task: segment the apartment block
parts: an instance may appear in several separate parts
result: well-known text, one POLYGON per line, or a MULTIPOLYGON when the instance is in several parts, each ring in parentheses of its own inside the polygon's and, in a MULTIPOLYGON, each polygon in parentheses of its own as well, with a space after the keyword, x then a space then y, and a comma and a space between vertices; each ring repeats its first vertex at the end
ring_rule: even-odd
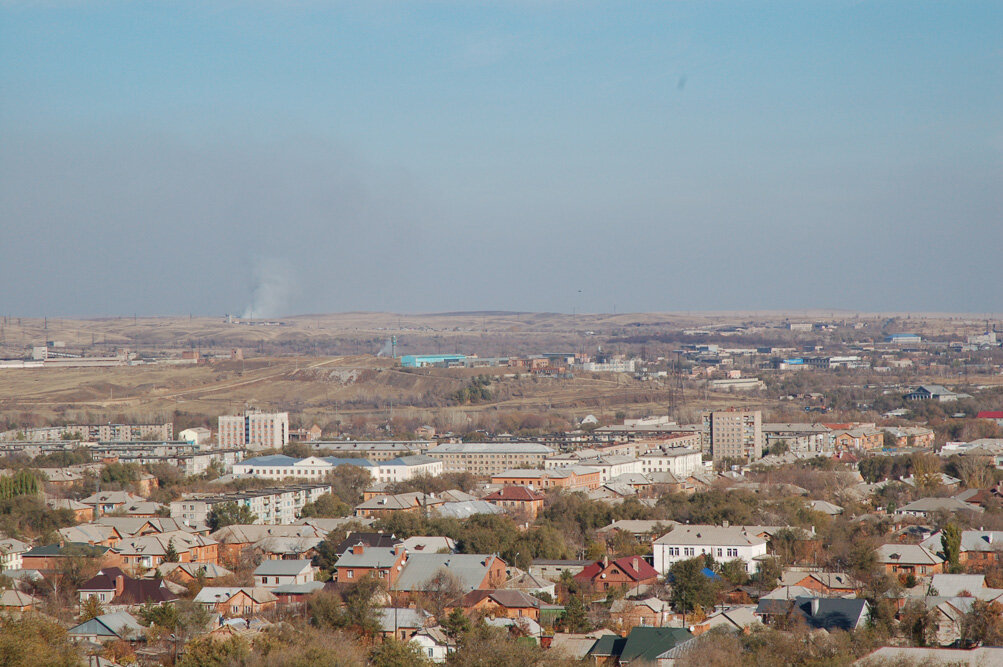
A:
POLYGON ((299 518, 299 513, 305 504, 316 501, 320 496, 331 492, 331 486, 327 484, 298 484, 284 487, 259 489, 227 494, 196 494, 170 503, 171 517, 179 520, 190 526, 199 526, 207 524, 209 514, 215 505, 232 502, 248 507, 256 516, 255 524, 291 524, 299 518))
POLYGON ((443 461, 443 472, 469 472, 481 475, 491 475, 515 468, 531 468, 543 466, 545 458, 554 454, 554 449, 537 443, 447 443, 428 450, 427 455, 443 461))
POLYGON ((714 460, 725 458, 738 458, 748 460, 761 459, 764 439, 763 437, 761 411, 726 410, 703 413, 702 418, 702 437, 701 444, 703 452, 711 454, 714 460))
POLYGON ((218 443, 221 448, 238 447, 246 447, 250 449, 280 449, 289 442, 289 417, 287 412, 277 413, 265 413, 255 410, 248 410, 241 415, 219 416, 218 421, 218 443))

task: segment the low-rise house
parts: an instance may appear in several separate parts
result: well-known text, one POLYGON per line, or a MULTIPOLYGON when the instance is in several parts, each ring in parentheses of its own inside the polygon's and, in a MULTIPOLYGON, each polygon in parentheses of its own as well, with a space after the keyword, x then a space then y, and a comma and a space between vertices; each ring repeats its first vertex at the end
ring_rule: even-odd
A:
POLYGON ((923 498, 904 505, 895 511, 896 516, 907 516, 925 518, 935 513, 940 512, 954 513, 959 512, 968 512, 980 514, 985 511, 982 507, 964 502, 951 497, 923 498))
POLYGON ((10 589, 0 592, 0 612, 23 612, 28 611, 34 608, 38 601, 31 595, 15 590, 10 589))
POLYGON ((643 544, 651 544, 656 537, 663 534, 680 524, 670 520, 619 520, 597 530, 598 535, 608 541, 618 532, 629 534, 643 544))
POLYGON ((145 503, 146 499, 135 495, 126 491, 105 491, 103 492, 98 492, 81 500, 80 502, 93 508, 95 517, 116 512, 128 505, 139 503, 145 503))
POLYGON ((37 570, 44 575, 62 572, 67 558, 75 558, 81 555, 100 559, 104 562, 112 562, 119 560, 111 555, 108 548, 78 543, 69 543, 62 545, 57 544, 36 546, 22 555, 22 569, 37 570))
POLYGON ((302 584, 314 580, 317 569, 312 564, 310 560, 266 560, 255 569, 254 574, 255 586, 266 588, 273 588, 284 585, 302 584))
POLYGON ((456 650, 456 642, 446 634, 444 630, 438 626, 420 628, 411 638, 411 642, 418 646, 424 658, 436 664, 445 663, 448 655, 456 650))
POLYGON ((355 516, 367 518, 386 518, 396 513, 403 512, 423 512, 428 513, 445 502, 442 498, 438 498, 433 494, 426 494, 419 492, 411 492, 401 494, 377 496, 363 502, 355 507, 355 516))
POLYGON ((495 590, 473 590, 450 604, 449 609, 462 609, 467 615, 480 614, 492 617, 520 618, 524 617, 539 621, 541 608, 543 602, 537 598, 518 590, 497 589, 495 590))
POLYGON ((178 597, 169 590, 162 579, 135 579, 125 574, 121 569, 112 567, 100 569, 95 576, 78 586, 78 597, 81 605, 91 598, 96 598, 102 605, 136 605, 148 603, 158 604, 174 600, 178 597))
POLYGON ((556 598, 556 583, 536 576, 529 572, 519 572, 505 582, 502 588, 513 590, 518 590, 533 596, 544 594, 548 595, 552 598, 556 598))
POLYGON ((326 582, 316 581, 310 581, 303 583, 281 585, 270 589, 273 594, 278 598, 278 605, 299 605, 304 603, 308 597, 324 589, 326 582))
POLYGON ((137 641, 144 636, 145 628, 129 613, 122 611, 100 615, 70 629, 66 632, 71 640, 77 642, 85 641, 100 645, 106 642, 120 640, 132 642, 137 641))
POLYGON ((832 516, 837 516, 843 513, 844 509, 845 508, 823 500, 813 500, 808 504, 811 510, 823 513, 832 516))
POLYGON ((431 514, 438 517, 448 518, 465 519, 478 514, 504 514, 505 510, 500 507, 483 500, 467 500, 456 502, 444 502, 431 509, 431 514))
POLYGON ((716 627, 723 627, 738 632, 745 632, 751 627, 760 623, 760 619, 755 613, 756 605, 741 605, 732 607, 708 616, 706 623, 708 629, 712 629, 716 627))
POLYGON ((941 573, 943 570, 944 558, 924 547, 919 545, 899 544, 885 544, 878 547, 877 552, 877 562, 884 567, 886 573, 891 574, 923 576, 941 573))
POLYGON ((420 630, 431 622, 431 615, 422 610, 411 608, 394 608, 381 608, 377 610, 377 619, 380 627, 379 634, 384 639, 393 638, 406 643, 420 630))
POLYGON ((678 525, 665 535, 654 541, 654 568, 664 575, 675 562, 692 558, 699 555, 709 554, 719 561, 743 560, 749 573, 755 572, 757 558, 767 555, 767 539, 761 536, 768 527, 719 526, 703 525, 678 525))
MULTIPOLYGON (((961 534, 961 544, 959 556, 959 563, 963 565, 990 565, 998 563, 1003 559, 1003 531, 965 530, 961 534)), ((942 532, 938 531, 920 543, 925 548, 943 557, 942 532)))
POLYGON ((227 617, 236 616, 246 617, 266 611, 274 607, 278 598, 270 591, 264 588, 248 587, 207 587, 202 588, 194 598, 194 602, 201 604, 208 609, 227 617))
POLYGON ((77 522, 86 522, 91 521, 95 518, 94 511, 94 507, 72 499, 61 499, 53 498, 46 500, 46 504, 50 509, 57 510, 65 509, 73 512, 74 518, 77 522))
POLYGON ((860 583, 845 573, 835 572, 810 572, 788 571, 782 575, 780 582, 782 586, 797 586, 820 593, 827 596, 848 596, 855 595, 862 587, 860 583))
POLYGON ((643 665, 662 664, 659 658, 681 644, 693 638, 693 634, 684 628, 654 627, 634 627, 626 637, 615 635, 607 635, 599 638, 588 654, 597 664, 626 665, 643 665))
POLYGON ((407 594, 424 591, 443 570, 456 579, 463 594, 473 590, 496 589, 506 581, 506 564, 502 559, 494 555, 474 554, 435 554, 418 553, 409 555, 403 569, 391 587, 392 591, 407 594))
POLYGON ((403 540, 403 544, 408 553, 454 553, 456 550, 456 545, 453 539, 445 536, 413 536, 403 540))
POLYGON ((209 582, 233 574, 231 571, 215 563, 188 562, 184 563, 170 562, 172 563, 163 563, 157 567, 157 575, 184 584, 201 579, 209 582))
POLYGON ((659 575, 657 571, 641 557, 635 556, 611 560, 607 557, 593 563, 574 576, 575 580, 581 583, 591 585, 596 591, 603 592, 619 588, 630 591, 645 590, 656 583, 659 575))
POLYGON ((337 561, 334 572, 333 580, 342 584, 355 582, 368 576, 387 582, 391 586, 399 579, 409 555, 401 542, 391 547, 367 547, 361 543, 353 546, 342 554, 337 561))
POLYGON ((272 538, 310 539, 326 537, 326 531, 309 524, 297 525, 255 525, 234 524, 220 529, 210 534, 210 538, 218 543, 218 552, 221 559, 226 562, 232 562, 238 559, 243 552, 272 538))
POLYGON ((852 631, 863 627, 868 621, 870 614, 870 607, 866 600, 859 598, 840 598, 800 597, 793 599, 761 599, 755 613, 767 622, 799 616, 813 629, 852 631))
POLYGON ((123 540, 111 548, 111 552, 120 557, 125 565, 143 569, 155 568, 163 562, 172 548, 177 555, 178 562, 205 562, 214 563, 218 562, 218 544, 212 539, 183 531, 172 531, 166 533, 154 534, 123 540))
POLYGON ((2 538, 0 541, 0 572, 11 570, 20 570, 23 566, 23 555, 28 552, 31 548, 30 544, 13 538, 2 538))
POLYGON ((577 574, 583 570, 593 562, 588 560, 564 560, 542 559, 533 559, 530 566, 529 573, 535 577, 555 582, 560 580, 562 574, 566 571, 573 575, 577 574))
POLYGON ((80 524, 80 525, 61 528, 57 531, 63 543, 85 543, 90 545, 111 547, 119 543, 122 538, 113 526, 90 524, 80 524))
POLYGON ((644 600, 635 600, 619 599, 614 601, 610 608, 611 620, 620 631, 626 631, 636 626, 647 627, 662 627, 668 625, 672 616, 672 612, 668 602, 652 597, 644 600))
POLYGON ((546 495, 527 487, 512 485, 508 485, 484 497, 483 500, 508 510, 515 514, 523 516, 534 520, 543 508, 546 495))

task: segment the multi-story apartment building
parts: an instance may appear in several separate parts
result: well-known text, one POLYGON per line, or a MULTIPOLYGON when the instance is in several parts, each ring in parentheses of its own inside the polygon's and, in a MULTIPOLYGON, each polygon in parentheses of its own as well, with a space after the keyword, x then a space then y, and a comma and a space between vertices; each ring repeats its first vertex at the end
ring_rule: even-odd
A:
POLYGON ((784 443, 790 451, 807 454, 824 454, 831 453, 833 449, 833 431, 821 423, 764 423, 762 427, 764 438, 764 444, 768 448, 775 444, 784 443))
POLYGON ((362 456, 371 461, 385 461, 407 456, 425 453, 437 444, 433 441, 416 440, 412 441, 312 441, 308 443, 314 452, 326 452, 336 456, 350 455, 357 456, 362 456))
POLYGON ((469 472, 481 475, 491 475, 515 468, 532 468, 542 466, 546 458, 554 454, 554 449, 537 443, 446 443, 431 449, 426 453, 430 456, 442 460, 445 472, 469 472))
POLYGON ((69 439, 85 441, 127 441, 172 440, 174 435, 172 422, 162 424, 104 424, 53 426, 16 429, 0 433, 0 440, 58 441, 69 439))
POLYGON ((197 475, 203 473, 215 464, 225 473, 229 473, 234 464, 242 460, 245 452, 243 448, 219 449, 209 449, 204 445, 196 445, 186 441, 157 441, 153 442, 101 442, 87 447, 95 461, 113 461, 121 463, 154 464, 163 463, 178 467, 186 475, 197 475))
POLYGON ((586 466, 571 466, 562 468, 546 470, 534 469, 513 469, 491 474, 491 484, 512 485, 538 489, 593 490, 602 485, 601 473, 599 469, 586 466))
POLYGON ((299 518, 299 513, 305 504, 316 501, 320 496, 331 492, 331 484, 298 484, 285 487, 258 489, 226 494, 195 494, 170 503, 171 517, 182 521, 187 525, 204 525, 208 523, 209 514, 215 505, 232 502, 245 506, 256 516, 255 524, 291 524, 299 518))
POLYGON ((685 449, 672 448, 667 450, 652 450, 640 456, 641 474, 669 472, 679 477, 688 477, 695 471, 702 469, 702 455, 700 451, 685 449))
POLYGON ((264 413, 257 410, 247 410, 241 415, 219 416, 218 421, 218 441, 220 448, 245 447, 251 449, 280 449, 289 442, 289 417, 287 412, 275 413, 264 413))
POLYGON ((702 448, 705 453, 710 453, 715 461, 724 458, 737 458, 751 461, 762 457, 763 439, 761 411, 726 410, 703 413, 702 418, 702 448))

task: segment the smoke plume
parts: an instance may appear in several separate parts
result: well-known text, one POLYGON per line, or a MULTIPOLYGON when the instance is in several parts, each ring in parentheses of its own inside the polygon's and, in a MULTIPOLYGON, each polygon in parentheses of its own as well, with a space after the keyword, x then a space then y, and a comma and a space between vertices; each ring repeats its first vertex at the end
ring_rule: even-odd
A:
POLYGON ((292 270, 288 264, 274 258, 267 258, 258 262, 255 268, 255 286, 251 304, 246 308, 242 317, 246 319, 279 316, 291 312, 290 306, 294 296, 296 281, 292 270))

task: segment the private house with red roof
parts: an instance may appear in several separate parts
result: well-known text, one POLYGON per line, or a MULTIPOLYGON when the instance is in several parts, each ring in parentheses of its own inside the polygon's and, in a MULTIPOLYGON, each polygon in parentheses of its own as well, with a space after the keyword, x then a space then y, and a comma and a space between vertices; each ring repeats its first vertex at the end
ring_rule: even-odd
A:
POLYGON ((977 413, 977 419, 985 419, 995 421, 998 425, 1003 426, 1003 411, 981 411, 977 413))
POLYGON ((546 496, 542 493, 526 487, 513 485, 507 486, 484 497, 483 500, 517 514, 524 515, 534 520, 542 509, 546 496))
POLYGON ((576 581, 589 584, 598 592, 603 592, 617 588, 635 591, 642 587, 652 586, 657 582, 658 572, 640 556, 635 556, 610 560, 606 557, 587 566, 580 572, 573 577, 576 581))

